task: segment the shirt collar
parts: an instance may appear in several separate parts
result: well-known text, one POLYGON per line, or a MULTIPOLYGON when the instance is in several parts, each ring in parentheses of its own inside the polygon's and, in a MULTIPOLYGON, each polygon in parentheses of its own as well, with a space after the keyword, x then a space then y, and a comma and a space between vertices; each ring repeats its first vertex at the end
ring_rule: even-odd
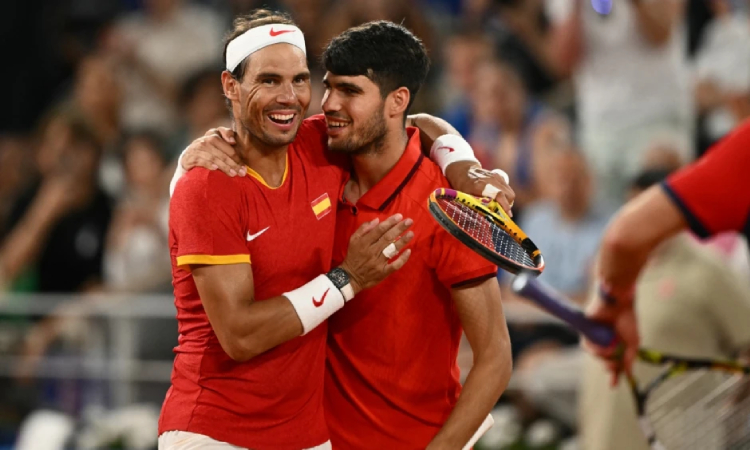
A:
MULTIPOLYGON (((421 148, 421 143, 418 128, 408 127, 407 130, 408 142, 405 150, 395 166, 379 181, 371 188, 358 200, 357 205, 365 206, 370 209, 382 211, 387 207, 410 180, 421 164, 424 157, 421 148)), ((350 178, 351 173, 347 174, 339 196, 342 204, 346 202, 344 198, 344 187, 350 178)))

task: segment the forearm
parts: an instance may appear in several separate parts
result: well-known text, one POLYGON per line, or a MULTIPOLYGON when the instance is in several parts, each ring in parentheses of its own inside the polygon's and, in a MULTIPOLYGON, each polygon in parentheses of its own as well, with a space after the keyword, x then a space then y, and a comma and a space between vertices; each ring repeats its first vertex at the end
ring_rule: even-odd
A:
POLYGON ((552 56, 557 74, 562 77, 568 77, 572 75, 582 58, 584 51, 583 28, 580 3, 578 4, 571 18, 555 28, 552 34, 552 39, 550 45, 552 49, 552 56))
POLYGON ((42 208, 33 204, 28 212, 9 235, 0 252, 0 271, 6 280, 11 281, 17 277, 22 270, 36 259, 46 240, 46 236, 51 228, 54 220, 52 216, 42 208))
POLYGON ((639 29, 643 37, 647 39, 650 43, 656 46, 660 46, 665 44, 669 41, 677 14, 677 6, 672 3, 672 0, 631 0, 634 8, 639 29))
POLYGON ((419 129, 421 142, 423 151, 426 155, 430 155, 430 150, 435 140, 442 135, 451 134, 460 136, 460 133, 448 122, 440 118, 424 113, 420 113, 407 116, 407 125, 413 126, 419 129))
POLYGON ((244 308, 238 311, 229 323, 231 335, 226 339, 225 350, 232 358, 238 361, 246 361, 261 354, 302 334, 303 328, 301 321, 290 301, 285 296, 278 296, 266 300, 258 301, 253 301, 244 308))
POLYGON ((605 233, 599 255, 598 274, 602 283, 615 294, 619 292, 630 292, 653 250, 662 242, 684 229, 686 224, 682 215, 663 191, 661 186, 654 186, 624 206, 611 222, 605 233))
POLYGON ((507 386, 512 372, 512 366, 509 342, 504 346, 503 354, 493 358, 475 358, 474 364, 466 379, 461 393, 454 409, 441 429, 429 445, 427 449, 458 449, 463 448, 488 415, 507 386))

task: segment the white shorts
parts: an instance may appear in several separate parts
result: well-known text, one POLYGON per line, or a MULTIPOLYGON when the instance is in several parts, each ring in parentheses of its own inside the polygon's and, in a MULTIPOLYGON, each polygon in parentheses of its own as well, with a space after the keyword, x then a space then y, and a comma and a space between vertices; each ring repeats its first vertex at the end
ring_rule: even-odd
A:
MULTIPOLYGON (((159 436, 158 441, 158 450, 249 450, 244 448, 232 445, 228 443, 215 440, 205 435, 182 431, 168 431, 159 436)), ((332 450, 330 440, 320 445, 307 450, 332 450)))

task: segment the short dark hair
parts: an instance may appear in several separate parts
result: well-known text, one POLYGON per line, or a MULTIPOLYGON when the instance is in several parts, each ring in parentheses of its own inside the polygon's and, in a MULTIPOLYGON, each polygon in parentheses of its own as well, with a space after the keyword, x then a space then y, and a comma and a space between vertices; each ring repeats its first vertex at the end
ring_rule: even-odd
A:
POLYGON ((349 29, 330 41, 323 53, 322 60, 324 69, 336 75, 347 76, 355 76, 364 75, 378 86, 384 99, 391 92, 401 87, 406 87, 410 93, 410 99, 405 116, 414 101, 416 95, 426 79, 430 64, 426 49, 420 39, 403 26, 387 21, 374 21, 349 29))
MULTIPOLYGON (((286 13, 265 9, 257 9, 248 14, 239 16, 234 19, 232 29, 227 34, 224 39, 223 61, 224 63, 223 67, 226 67, 226 57, 227 47, 230 42, 247 31, 251 29, 270 24, 283 24, 296 26, 292 18, 286 13)), ((238 80, 242 80, 246 68, 247 58, 244 59, 231 73, 234 78, 238 80)))

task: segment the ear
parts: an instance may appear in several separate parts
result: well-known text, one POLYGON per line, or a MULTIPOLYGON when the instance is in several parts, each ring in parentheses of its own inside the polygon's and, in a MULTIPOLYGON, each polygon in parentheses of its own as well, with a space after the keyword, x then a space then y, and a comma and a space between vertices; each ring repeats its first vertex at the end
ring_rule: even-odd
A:
POLYGON ((231 101, 239 101, 239 96, 240 82, 233 77, 230 72, 226 71, 222 71, 221 79, 224 95, 231 101))
POLYGON ((388 95, 391 99, 388 110, 388 114, 392 117, 397 116, 402 116, 407 109, 411 97, 410 92, 406 87, 400 87, 395 90, 388 95))

